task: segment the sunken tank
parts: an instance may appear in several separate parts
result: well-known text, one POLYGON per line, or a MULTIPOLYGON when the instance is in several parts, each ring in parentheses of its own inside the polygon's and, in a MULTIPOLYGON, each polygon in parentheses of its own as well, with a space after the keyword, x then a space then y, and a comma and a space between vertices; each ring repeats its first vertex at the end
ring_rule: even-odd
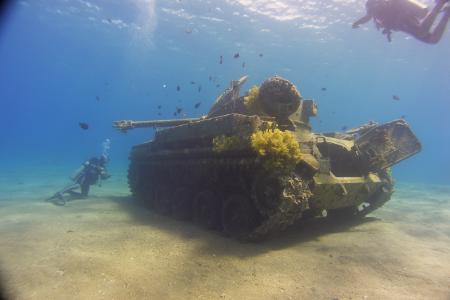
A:
POLYGON ((344 132, 332 133, 313 133, 308 119, 317 114, 317 108, 313 100, 304 100, 295 86, 287 80, 276 76, 265 81, 260 87, 254 86, 243 97, 238 94, 247 77, 231 82, 231 86, 217 99, 207 115, 199 118, 189 119, 145 121, 116 121, 113 126, 122 131, 138 127, 158 127, 153 140, 134 146, 131 151, 128 178, 130 189, 135 199, 153 211, 179 219, 190 220, 207 228, 219 231, 242 240, 259 240, 283 230, 302 218, 321 217, 350 219, 364 216, 381 206, 390 199, 393 189, 390 167, 420 151, 420 143, 406 122, 401 119, 382 124, 370 123, 344 132))

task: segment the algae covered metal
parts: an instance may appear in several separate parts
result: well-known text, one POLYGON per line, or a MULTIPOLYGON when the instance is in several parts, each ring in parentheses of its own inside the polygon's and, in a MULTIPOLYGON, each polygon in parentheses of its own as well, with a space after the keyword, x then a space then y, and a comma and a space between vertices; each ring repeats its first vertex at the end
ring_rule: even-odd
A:
POLYGON ((393 183, 390 173, 390 167, 420 151, 421 145, 408 125, 404 120, 396 120, 383 124, 369 123, 345 132, 320 134, 312 132, 309 119, 317 114, 317 107, 313 100, 304 100, 293 83, 276 75, 258 86, 252 87, 244 96, 240 96, 240 90, 247 77, 231 82, 230 87, 219 96, 206 116, 190 119, 144 121, 115 121, 114 126, 123 132, 137 127, 165 127, 156 131, 154 140, 132 147, 128 178, 132 194, 138 201, 154 211, 180 219, 191 220, 207 228, 215 229, 242 240, 259 240, 286 228, 302 218, 320 216, 352 218, 363 216, 379 207, 389 200, 393 191, 393 183))

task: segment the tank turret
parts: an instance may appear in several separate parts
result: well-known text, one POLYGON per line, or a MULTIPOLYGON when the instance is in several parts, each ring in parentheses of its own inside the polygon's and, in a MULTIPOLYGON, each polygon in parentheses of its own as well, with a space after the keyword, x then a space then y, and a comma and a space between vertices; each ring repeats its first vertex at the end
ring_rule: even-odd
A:
POLYGON ((275 118, 279 127, 286 129, 295 130, 296 128, 310 130, 309 121, 309 117, 317 115, 317 108, 313 100, 304 100, 294 84, 287 80, 279 76, 275 76, 265 81, 260 87, 254 86, 249 90, 245 96, 239 97, 240 86, 246 81, 247 77, 244 77, 237 81, 233 81, 230 88, 221 96, 216 101, 216 102, 208 114, 208 118, 232 113, 237 113, 247 115, 257 115, 275 118))
POLYGON ((404 120, 396 120, 380 125, 372 122, 344 132, 328 133, 313 133, 308 119, 317 114, 317 108, 313 100, 304 100, 294 84, 283 78, 276 76, 266 80, 260 87, 254 86, 241 97, 240 90, 247 77, 231 82, 230 87, 218 97, 207 115, 197 118, 173 120, 138 121, 116 121, 113 126, 122 131, 138 127, 166 127, 156 132, 153 140, 133 147, 130 156, 130 165, 128 175, 130 189, 135 199, 157 213, 195 222, 207 228, 221 231, 228 235, 246 240, 259 240, 284 229, 300 219, 309 217, 355 218, 364 216, 388 201, 393 191, 393 183, 390 173, 390 167, 420 151, 420 143, 404 120))

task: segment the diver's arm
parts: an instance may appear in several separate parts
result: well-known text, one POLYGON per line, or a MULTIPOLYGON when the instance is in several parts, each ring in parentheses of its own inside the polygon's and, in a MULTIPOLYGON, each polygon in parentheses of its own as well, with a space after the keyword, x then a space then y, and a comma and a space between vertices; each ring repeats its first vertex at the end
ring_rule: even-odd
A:
POLYGON ((368 22, 372 19, 372 15, 368 14, 366 15, 355 22, 353 23, 352 28, 354 28, 354 29, 359 27, 359 26, 368 22))

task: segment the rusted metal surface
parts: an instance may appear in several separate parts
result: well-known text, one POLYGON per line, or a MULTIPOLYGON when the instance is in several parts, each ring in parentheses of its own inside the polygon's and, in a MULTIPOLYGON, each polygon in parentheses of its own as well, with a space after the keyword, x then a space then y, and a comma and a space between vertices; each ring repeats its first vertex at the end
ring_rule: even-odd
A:
POLYGON ((178 120, 134 121, 115 121, 115 127, 123 131, 138 127, 168 127, 156 132, 154 140, 133 147, 130 155, 129 184, 134 197, 142 204, 159 213, 192 221, 243 240, 260 240, 272 234, 283 230, 304 217, 338 217, 348 219, 363 216, 378 208, 390 199, 393 189, 390 167, 420 151, 420 143, 405 121, 397 120, 381 125, 372 122, 347 131, 321 134, 312 132, 309 119, 317 114, 317 108, 313 100, 303 100, 293 84, 280 77, 275 77, 264 82, 267 86, 274 83, 274 88, 265 90, 275 91, 273 98, 264 98, 264 105, 256 105, 256 112, 249 110, 239 92, 247 77, 231 82, 230 87, 217 100, 207 117, 178 120), (263 160, 252 147, 250 140, 253 133, 275 127, 293 132, 301 152, 301 158, 292 171, 264 169, 263 160), (221 136, 238 137, 242 143, 239 148, 219 152, 214 149, 214 139, 221 136), (293 114, 286 116, 288 109, 297 109, 293 114), (285 99, 294 99, 292 103, 285 99))

